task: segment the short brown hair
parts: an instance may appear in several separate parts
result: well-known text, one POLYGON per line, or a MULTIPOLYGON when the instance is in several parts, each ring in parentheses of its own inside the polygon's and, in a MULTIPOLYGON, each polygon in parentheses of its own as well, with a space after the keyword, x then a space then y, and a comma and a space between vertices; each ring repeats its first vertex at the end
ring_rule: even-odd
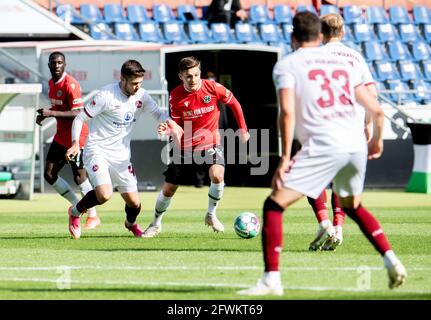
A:
POLYGON ((186 57, 181 59, 178 66, 179 70, 180 73, 184 71, 188 70, 195 67, 199 67, 200 69, 200 61, 195 58, 196 57, 191 56, 190 57, 186 57))
POLYGON ((342 16, 336 13, 330 13, 321 17, 322 33, 323 34, 325 38, 330 38, 339 37, 342 35, 344 24, 344 20, 343 20, 342 16))
POLYGON ((143 77, 145 72, 145 70, 139 62, 135 60, 126 60, 128 61, 124 62, 121 68, 121 76, 127 79, 134 77, 143 77))
POLYGON ((321 27, 321 23, 317 15, 309 11, 303 11, 298 13, 294 16, 292 24, 293 24, 293 29, 292 36, 300 43, 313 41, 318 39, 320 33, 321 27))

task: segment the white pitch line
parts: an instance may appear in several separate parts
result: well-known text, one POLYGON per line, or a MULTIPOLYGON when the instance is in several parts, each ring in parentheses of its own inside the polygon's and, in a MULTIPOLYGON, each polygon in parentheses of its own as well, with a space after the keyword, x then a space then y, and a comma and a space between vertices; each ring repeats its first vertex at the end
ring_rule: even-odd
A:
MULTIPOLYGON (((71 280, 67 283, 74 284, 105 285, 123 285, 146 286, 175 286, 198 287, 212 287, 238 289, 247 288, 251 286, 250 284, 215 283, 201 283, 179 282, 153 282, 131 281, 120 281, 108 280, 100 281, 78 280, 71 280)), ((336 287, 314 286, 282 286, 286 290, 296 291, 300 290, 307 291, 333 291, 356 292, 386 292, 390 289, 375 289, 363 290, 351 287, 336 287)), ((31 282, 58 283, 59 279, 41 278, 0 278, 0 281, 23 282, 31 282)), ((430 294, 431 290, 402 290, 395 292, 404 293, 415 293, 430 294)), ((57 289, 60 291, 66 291, 69 289, 57 289)), ((62 280, 61 284, 65 284, 62 280)), ((144 293, 145 289, 142 290, 144 293)))
MULTIPOLYGON (((263 266, 212 266, 208 267, 196 266, 97 266, 86 265, 84 266, 77 266, 60 265, 56 266, 39 266, 17 267, 5 267, 7 266, 0 267, 0 271, 21 271, 56 270, 66 268, 73 270, 147 270, 182 270, 186 271, 193 270, 205 270, 209 271, 214 270, 230 270, 234 271, 249 270, 262 270, 263 266)), ((295 271, 356 271, 365 268, 369 270, 376 271, 384 270, 384 268, 380 267, 361 265, 362 266, 350 267, 329 267, 325 268, 319 267, 281 267, 282 270, 295 271)), ((408 270, 415 271, 429 271, 431 268, 416 267, 412 268, 408 268, 408 270)))

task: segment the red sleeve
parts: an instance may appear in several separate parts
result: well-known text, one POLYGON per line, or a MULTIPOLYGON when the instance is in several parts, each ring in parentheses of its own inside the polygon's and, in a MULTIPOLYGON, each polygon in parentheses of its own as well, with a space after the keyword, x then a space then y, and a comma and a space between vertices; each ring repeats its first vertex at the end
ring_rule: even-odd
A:
POLYGON ((68 97, 67 97, 71 110, 83 107, 84 103, 83 102, 80 86, 77 82, 76 82, 71 81, 68 85, 68 89, 67 87, 68 93, 68 97))
POLYGON ((239 128, 245 130, 243 131, 247 131, 247 127, 241 106, 237 99, 234 96, 230 90, 225 87, 221 84, 214 82, 214 89, 216 93, 217 97, 220 102, 225 104, 229 107, 230 107, 233 112, 239 128))
POLYGON ((175 100, 171 95, 169 98, 170 115, 173 121, 175 121, 179 126, 183 127, 183 120, 181 114, 176 105, 175 100))

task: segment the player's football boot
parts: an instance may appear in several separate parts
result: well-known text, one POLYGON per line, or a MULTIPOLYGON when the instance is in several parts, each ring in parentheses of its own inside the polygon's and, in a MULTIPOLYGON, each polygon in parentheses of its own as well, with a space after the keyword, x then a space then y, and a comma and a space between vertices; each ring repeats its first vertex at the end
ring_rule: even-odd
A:
POLYGON ((144 238, 151 238, 156 236, 161 233, 162 229, 162 226, 160 225, 153 225, 151 223, 143 233, 142 236, 144 238))
POLYGON ((389 281, 388 285, 391 290, 400 286, 405 282, 407 275, 406 269, 405 268, 402 264, 402 263, 398 261, 394 264, 389 266, 386 266, 388 274, 389 281))
POLYGON ((265 280, 259 279, 256 285, 257 286, 251 287, 251 288, 238 291, 237 294, 242 295, 256 296, 267 295, 271 295, 282 296, 284 292, 283 288, 281 284, 273 285, 268 284, 264 281, 265 280))
POLYGON ((335 251, 337 247, 341 245, 343 241, 343 237, 342 228, 338 227, 339 228, 335 227, 335 232, 334 236, 330 237, 327 238, 323 244, 321 248, 321 250, 326 251, 335 251))
POLYGON ((312 251, 320 250, 325 241, 330 237, 333 237, 335 233, 334 227, 331 225, 329 225, 325 228, 320 225, 315 238, 309 245, 309 250, 312 251))
POLYGON ((211 226, 215 233, 216 232, 224 232, 224 227, 223 225, 218 219, 215 215, 210 215, 212 214, 207 213, 205 217, 205 225, 210 226, 211 226))
POLYGON ((97 216, 93 216, 95 217, 87 217, 86 222, 84 226, 84 228, 85 230, 94 229, 101 225, 101 222, 99 217, 97 216))
POLYGON ((74 239, 79 239, 81 235, 80 218, 81 217, 72 215, 72 206, 68 208, 69 222, 69 231, 71 235, 74 239))
POLYGON ((143 232, 142 230, 137 223, 136 223, 131 226, 130 227, 127 221, 125 221, 125 227, 134 234, 135 237, 142 237, 143 232))

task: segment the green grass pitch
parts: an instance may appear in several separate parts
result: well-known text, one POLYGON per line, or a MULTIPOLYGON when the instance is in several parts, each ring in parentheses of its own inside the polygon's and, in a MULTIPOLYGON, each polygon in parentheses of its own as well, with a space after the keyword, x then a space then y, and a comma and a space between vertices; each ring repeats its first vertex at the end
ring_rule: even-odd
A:
MULTIPOLYGON (((262 217, 261 206, 270 189, 227 187, 217 214, 225 226, 225 233, 217 234, 203 224, 207 201, 207 188, 181 187, 174 198, 170 208, 164 218, 163 231, 158 237, 151 239, 136 239, 124 227, 124 204, 118 193, 98 210, 103 225, 96 230, 84 231, 81 240, 70 239, 67 227, 67 202, 56 194, 36 194, 34 201, 0 200, 0 299, 165 299, 169 300, 210 299, 250 299, 236 295, 236 291, 254 284, 262 273, 261 235, 251 239, 241 239, 233 231, 233 220, 241 211, 251 211, 262 217)), ((363 203, 379 219, 395 251, 406 266, 408 278, 404 286, 395 290, 388 290, 386 273, 382 260, 350 218, 346 219, 344 244, 335 252, 308 252, 308 245, 315 234, 317 225, 313 212, 304 198, 284 213, 284 250, 281 256, 282 278, 285 294, 281 299, 431 299, 431 196, 392 191, 371 191, 364 192, 363 203)), ((157 193, 140 193, 144 209, 137 220, 144 229, 151 220, 157 193)))

